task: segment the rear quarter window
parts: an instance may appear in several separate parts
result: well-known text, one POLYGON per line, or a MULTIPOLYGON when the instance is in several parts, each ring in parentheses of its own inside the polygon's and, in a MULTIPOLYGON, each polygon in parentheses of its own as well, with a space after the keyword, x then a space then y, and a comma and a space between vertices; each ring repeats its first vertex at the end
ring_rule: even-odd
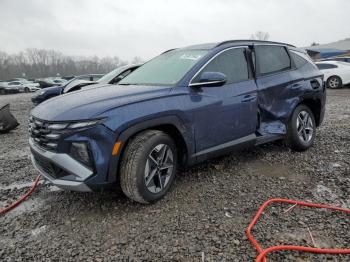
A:
POLYGON ((292 51, 290 53, 293 60, 295 64, 295 65, 297 68, 301 68, 302 67, 308 63, 309 62, 296 52, 292 51))
POLYGON ((291 60, 287 51, 284 46, 278 46, 270 45, 262 46, 256 46, 255 49, 256 59, 256 63, 258 75, 265 75, 285 71, 291 69, 291 60))

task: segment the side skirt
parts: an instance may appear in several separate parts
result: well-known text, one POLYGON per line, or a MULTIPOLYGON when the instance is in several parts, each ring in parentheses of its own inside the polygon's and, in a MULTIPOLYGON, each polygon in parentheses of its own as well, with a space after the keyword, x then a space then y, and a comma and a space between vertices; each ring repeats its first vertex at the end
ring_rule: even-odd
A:
POLYGON ((245 148, 252 146, 254 146, 256 141, 256 135, 254 134, 250 134, 250 135, 231 141, 227 142, 223 144, 212 147, 198 152, 191 156, 195 163, 201 162, 211 158, 217 157, 218 156, 227 154, 235 150, 237 150, 245 148))
POLYGON ((190 165, 223 155, 231 153, 233 151, 242 149, 263 144, 271 142, 276 140, 283 139, 286 135, 278 134, 268 134, 261 136, 256 136, 256 134, 252 134, 217 146, 216 146, 203 150, 192 155, 191 158, 193 161, 190 165))

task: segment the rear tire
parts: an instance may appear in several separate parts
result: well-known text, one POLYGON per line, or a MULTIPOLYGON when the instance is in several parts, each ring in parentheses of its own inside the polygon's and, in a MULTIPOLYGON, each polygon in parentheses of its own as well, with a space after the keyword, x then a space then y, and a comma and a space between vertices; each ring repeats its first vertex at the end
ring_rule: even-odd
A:
POLYGON ((342 87, 342 81, 340 77, 336 76, 332 76, 327 79, 327 87, 331 89, 337 89, 342 87))
POLYGON ((147 130, 134 137, 127 146, 123 154, 120 169, 120 182, 122 190, 127 197, 137 202, 147 204, 161 199, 169 190, 173 182, 176 173, 177 163, 177 152, 175 144, 172 138, 164 132, 156 130, 147 130))
POLYGON ((25 93, 29 93, 30 91, 31 90, 27 87, 25 87, 24 90, 25 93))
POLYGON ((297 151, 305 151, 313 145, 316 134, 316 124, 314 116, 311 110, 307 106, 303 105, 300 105, 296 107, 288 124, 287 135, 287 143, 290 148, 297 151))
POLYGON ((5 95, 7 93, 5 89, 0 89, 0 93, 1 95, 5 95))

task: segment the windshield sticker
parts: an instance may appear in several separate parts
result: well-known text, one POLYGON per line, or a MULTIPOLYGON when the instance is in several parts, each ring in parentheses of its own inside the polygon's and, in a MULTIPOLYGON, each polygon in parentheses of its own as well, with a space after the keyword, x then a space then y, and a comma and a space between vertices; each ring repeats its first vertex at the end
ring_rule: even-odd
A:
POLYGON ((195 61, 201 58, 203 56, 199 54, 195 55, 191 54, 193 55, 189 54, 183 54, 180 58, 180 59, 189 60, 195 60, 195 61))

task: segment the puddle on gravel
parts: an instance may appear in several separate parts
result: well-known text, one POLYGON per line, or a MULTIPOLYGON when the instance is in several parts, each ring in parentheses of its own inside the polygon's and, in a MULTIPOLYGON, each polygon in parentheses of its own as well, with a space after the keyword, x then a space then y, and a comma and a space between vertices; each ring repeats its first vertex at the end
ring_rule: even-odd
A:
MULTIPOLYGON (((306 242, 309 246, 313 246, 313 242, 309 233, 308 232, 307 228, 302 228, 302 230, 298 231, 299 230, 295 230, 295 232, 288 232, 280 233, 276 235, 278 240, 283 240, 282 244, 289 244, 293 243, 294 244, 305 245, 306 242)), ((334 240, 322 234, 324 232, 320 231, 313 230, 312 232, 310 231, 313 237, 315 242, 316 248, 335 248, 336 244, 334 240)))
MULTIPOLYGON (((39 198, 35 198, 37 199, 27 199, 27 200, 23 202, 15 208, 8 212, 6 216, 11 217, 15 217, 21 215, 25 213, 36 211, 40 209, 44 206, 44 203, 45 201, 39 198)), ((0 205, 1 206, 5 206, 5 203, 1 202, 0 205)))
MULTIPOLYGON (((0 190, 10 190, 19 189, 28 188, 28 190, 32 187, 34 182, 32 180, 31 182, 19 183, 13 183, 9 185, 5 186, 6 185, 0 185, 0 190)), ((63 190, 55 186, 45 182, 45 180, 40 180, 39 183, 39 185, 44 184, 44 185, 48 185, 47 188, 48 191, 53 192, 63 191, 63 190)))
POLYGON ((15 189, 30 188, 33 184, 32 180, 31 182, 21 183, 13 183, 7 186, 1 186, 0 184, 0 190, 11 190, 15 189))
POLYGON ((254 175, 271 177, 272 178, 285 179, 295 181, 303 181, 306 179, 305 175, 300 174, 296 173, 293 167, 288 165, 277 163, 279 164, 272 164, 259 160, 255 160, 246 163, 246 168, 250 174, 254 175))

